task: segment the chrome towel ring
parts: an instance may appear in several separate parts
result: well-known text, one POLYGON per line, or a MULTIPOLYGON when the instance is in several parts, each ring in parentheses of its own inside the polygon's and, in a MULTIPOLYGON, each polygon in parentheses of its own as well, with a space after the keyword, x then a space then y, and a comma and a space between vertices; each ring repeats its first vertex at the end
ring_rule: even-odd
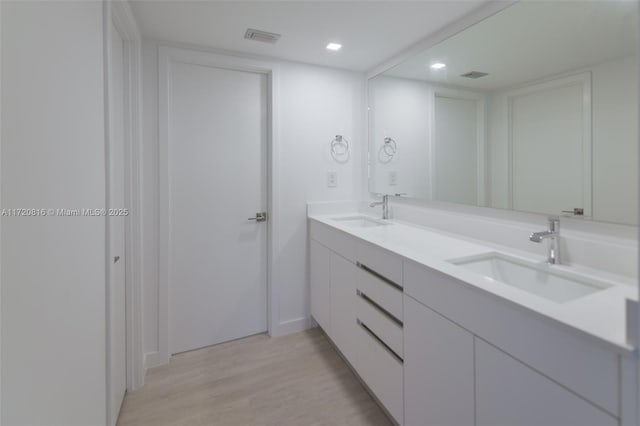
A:
POLYGON ((330 149, 332 158, 337 162, 343 164, 348 162, 350 158, 350 149, 348 141, 341 135, 336 135, 334 139, 331 142, 330 149))
POLYGON ((385 164, 391 162, 397 152, 397 144, 395 140, 390 137, 385 137, 383 143, 378 152, 378 159, 380 163, 385 164))

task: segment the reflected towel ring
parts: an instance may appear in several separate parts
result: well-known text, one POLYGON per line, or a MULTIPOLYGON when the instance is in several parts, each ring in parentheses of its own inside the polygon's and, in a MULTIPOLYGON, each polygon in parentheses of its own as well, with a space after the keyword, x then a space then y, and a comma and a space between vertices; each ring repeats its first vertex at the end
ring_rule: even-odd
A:
POLYGON ((331 155, 334 160, 339 163, 343 164, 349 161, 350 155, 350 150, 348 141, 341 135, 336 135, 334 139, 331 142, 331 155))
POLYGON ((393 139, 389 137, 385 137, 384 140, 383 148, 386 154, 393 157, 397 151, 397 145, 394 139, 393 139))
POLYGON ((393 138, 389 137, 385 137, 383 145, 380 148, 378 152, 378 159, 380 163, 385 164, 391 162, 397 152, 397 144, 393 138))

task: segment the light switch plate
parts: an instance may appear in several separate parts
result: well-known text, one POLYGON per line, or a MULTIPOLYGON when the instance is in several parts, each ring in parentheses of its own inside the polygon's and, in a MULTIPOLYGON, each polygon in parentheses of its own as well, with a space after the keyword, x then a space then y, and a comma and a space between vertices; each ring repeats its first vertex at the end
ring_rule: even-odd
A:
POLYGON ((397 177, 398 179, 397 172, 395 171, 390 171, 388 176, 389 180, 388 184, 391 186, 393 186, 397 185, 397 177))
POLYGON ((332 188, 338 187, 337 186, 337 172, 335 171, 328 171, 327 174, 327 187, 332 188))

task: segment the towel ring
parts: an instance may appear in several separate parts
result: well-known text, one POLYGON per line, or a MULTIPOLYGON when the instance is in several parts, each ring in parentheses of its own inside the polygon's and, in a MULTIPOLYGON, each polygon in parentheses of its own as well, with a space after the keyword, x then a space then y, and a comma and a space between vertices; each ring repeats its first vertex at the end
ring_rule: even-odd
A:
POLYGON ((384 140, 383 148, 386 154, 393 157, 397 151, 397 145, 395 141, 395 140, 390 137, 385 137, 384 140))
POLYGON ((350 157, 350 149, 348 141, 341 135, 336 135, 334 139, 331 141, 330 148, 331 155, 334 160, 339 163, 343 164, 349 161, 350 157))
POLYGON ((387 164, 391 162, 397 152, 397 144, 393 138, 389 137, 385 137, 384 142, 380 148, 378 152, 378 158, 379 162, 383 164, 387 164))

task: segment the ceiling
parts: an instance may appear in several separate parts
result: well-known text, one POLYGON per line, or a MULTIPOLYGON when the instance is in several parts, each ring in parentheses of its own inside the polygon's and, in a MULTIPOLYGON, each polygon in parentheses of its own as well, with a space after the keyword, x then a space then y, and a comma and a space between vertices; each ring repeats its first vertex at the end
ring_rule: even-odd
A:
POLYGON ((633 55, 636 51, 638 36, 638 5, 636 1, 624 0, 603 1, 566 1, 562 2, 528 1, 519 2, 387 71, 384 75, 428 81, 481 90, 493 90, 506 88, 633 55), (487 72, 488 76, 473 80, 459 76, 470 71, 487 72), (441 61, 447 65, 445 69, 434 71, 428 65, 441 61))
POLYGON ((143 37, 151 39, 238 52, 359 71, 367 71, 408 47, 481 6, 487 0, 355 1, 255 1, 132 0, 131 4, 143 37), (243 39, 247 27, 282 34, 280 40, 275 45, 243 39), (342 43, 343 47, 339 52, 330 52, 324 48, 330 42, 342 43))

